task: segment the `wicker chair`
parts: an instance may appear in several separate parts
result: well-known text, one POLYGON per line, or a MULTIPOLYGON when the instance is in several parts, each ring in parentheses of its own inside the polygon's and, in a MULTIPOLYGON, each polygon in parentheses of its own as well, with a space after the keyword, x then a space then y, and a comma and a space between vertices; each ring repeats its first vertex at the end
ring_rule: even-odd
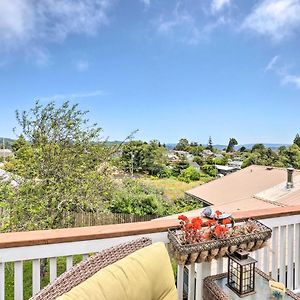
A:
POLYGON ((144 247, 148 246, 152 243, 150 239, 146 238, 141 238, 136 240, 121 244, 102 251, 84 260, 70 269, 64 273, 38 293, 29 300, 53 300, 69 291, 74 287, 78 285, 96 273, 101 269, 115 262, 140 249, 144 247))

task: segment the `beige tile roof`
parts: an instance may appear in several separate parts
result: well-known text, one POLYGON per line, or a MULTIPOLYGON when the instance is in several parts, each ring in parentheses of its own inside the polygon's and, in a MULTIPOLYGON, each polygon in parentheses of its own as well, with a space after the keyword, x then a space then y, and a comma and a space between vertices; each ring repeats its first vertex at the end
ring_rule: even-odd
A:
MULTIPOLYGON (((254 195, 258 194, 275 186, 279 186, 285 182, 287 177, 287 171, 283 168, 273 168, 271 169, 264 166, 259 166, 253 165, 239 171, 194 188, 185 193, 198 198, 220 210, 230 212, 241 210, 244 211, 248 210, 270 208, 274 207, 296 205, 300 204, 300 189, 292 189, 281 197, 273 201, 265 201, 254 195)), ((300 170, 294 170, 294 176, 300 176, 300 170)))

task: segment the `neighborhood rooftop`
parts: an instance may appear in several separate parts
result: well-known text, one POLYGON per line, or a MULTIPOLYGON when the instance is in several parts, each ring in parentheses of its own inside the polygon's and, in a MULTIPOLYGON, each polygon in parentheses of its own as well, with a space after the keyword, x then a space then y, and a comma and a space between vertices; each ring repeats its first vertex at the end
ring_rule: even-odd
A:
POLYGON ((229 211, 236 211, 240 210, 245 211, 259 208, 263 209, 281 206, 291 206, 299 204, 300 194, 300 171, 295 169, 293 176, 295 184, 293 188, 289 189, 286 188, 287 178, 287 170, 283 168, 273 168, 262 166, 252 165, 240 171, 233 173, 187 191, 186 194, 203 201, 204 204, 214 206, 220 210, 229 211))

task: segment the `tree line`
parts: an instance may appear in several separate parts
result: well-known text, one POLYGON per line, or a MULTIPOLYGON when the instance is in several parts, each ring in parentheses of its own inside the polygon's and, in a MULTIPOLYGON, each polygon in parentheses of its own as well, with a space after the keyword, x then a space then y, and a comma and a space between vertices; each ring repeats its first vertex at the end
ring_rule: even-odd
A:
MULTIPOLYGON (((0 182, 0 205, 6 213, 2 215, 2 231, 14 231, 57 228, 67 225, 72 226, 74 220, 69 212, 91 212, 95 211, 120 213, 165 215, 199 207, 199 203, 183 199, 173 202, 168 201, 164 196, 163 192, 133 179, 129 176, 117 177, 123 167, 127 172, 128 139, 120 144, 112 145, 101 138, 102 129, 96 124, 91 124, 87 116, 89 112, 80 110, 78 106, 66 102, 59 106, 52 102, 45 105, 37 102, 31 110, 16 113, 16 118, 21 132, 12 146, 14 156, 5 163, 4 168, 10 175, 10 180, 3 178, 0 182), (120 152, 124 159, 118 160, 120 152)), ((143 146, 143 155, 134 166, 134 173, 147 170, 154 175, 163 163, 162 154, 162 146, 154 142, 143 146)))

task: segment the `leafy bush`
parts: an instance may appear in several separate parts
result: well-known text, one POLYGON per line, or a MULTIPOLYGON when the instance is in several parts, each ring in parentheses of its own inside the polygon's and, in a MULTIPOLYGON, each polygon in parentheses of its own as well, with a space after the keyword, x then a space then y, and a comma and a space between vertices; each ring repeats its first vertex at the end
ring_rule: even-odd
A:
POLYGON ((217 165, 226 165, 228 162, 228 158, 226 157, 222 157, 224 158, 215 158, 213 159, 213 163, 217 165))
POLYGON ((117 213, 122 213, 135 214, 140 216, 147 215, 165 215, 165 207, 166 205, 161 192, 156 189, 152 187, 131 179, 124 179, 120 188, 116 192, 111 203, 109 208, 112 212, 117 213))
POLYGON ((214 177, 217 175, 217 170, 214 165, 212 165, 206 164, 202 166, 202 170, 208 175, 214 177))
POLYGON ((195 181, 200 180, 200 174, 195 168, 191 166, 186 169, 182 170, 180 176, 177 178, 180 180, 189 183, 191 181, 195 181))
POLYGON ((170 168, 165 167, 164 169, 159 172, 157 176, 160 178, 169 178, 173 176, 173 170, 170 168))
POLYGON ((195 156, 193 160, 195 162, 200 166, 203 165, 204 161, 204 159, 200 156, 195 156))
POLYGON ((176 176, 180 176, 181 172, 189 167, 189 164, 185 156, 181 155, 179 160, 175 162, 174 166, 173 167, 173 175, 176 176))
POLYGON ((185 196, 175 200, 173 204, 169 207, 168 212, 169 215, 176 214, 193 210, 200 208, 199 209, 203 207, 202 203, 195 199, 189 196, 185 196))

